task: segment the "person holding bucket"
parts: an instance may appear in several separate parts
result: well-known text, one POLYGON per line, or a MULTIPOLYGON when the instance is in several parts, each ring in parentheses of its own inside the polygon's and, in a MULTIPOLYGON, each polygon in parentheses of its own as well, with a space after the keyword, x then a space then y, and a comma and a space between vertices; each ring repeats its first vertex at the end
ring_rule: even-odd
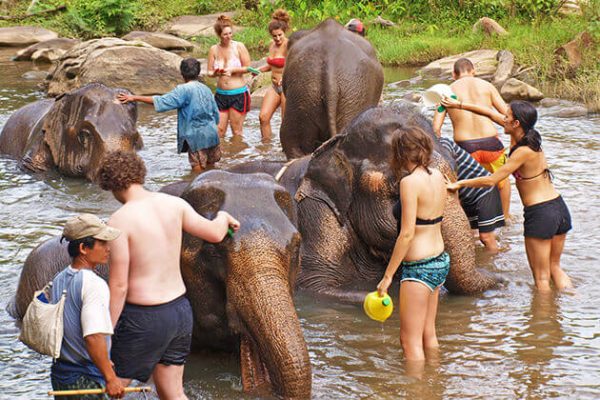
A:
POLYGON ((447 195, 445 180, 440 171, 430 167, 433 145, 431 137, 420 128, 414 127, 397 134, 392 141, 392 154, 391 167, 399 181, 400 200, 394 208, 394 213, 400 221, 399 234, 383 277, 377 286, 380 298, 386 294, 399 267, 402 266, 400 289, 400 339, 405 358, 412 361, 421 361, 425 359, 425 350, 439 348, 435 327, 439 290, 443 284, 449 271, 449 255, 445 252, 441 231, 441 223, 447 195))
MULTIPOLYGON (((478 162, 492 174, 506 163, 507 158, 504 146, 498 137, 498 131, 492 122, 487 118, 473 113, 467 112, 459 108, 441 109, 436 110, 433 120, 433 128, 437 135, 441 137, 441 128, 447 113, 450 117, 453 127, 453 135, 455 143, 468 152, 478 162)), ((461 58, 455 62, 452 76, 455 81, 449 86, 457 98, 461 101, 496 110, 502 114, 506 113, 507 106, 496 88, 490 83, 482 79, 475 77, 475 69, 471 61, 466 58, 461 58)), ((500 193, 505 221, 509 221, 510 191, 510 185, 507 178, 497 184, 500 193)), ((449 94, 441 93, 447 97, 451 97, 449 94)))

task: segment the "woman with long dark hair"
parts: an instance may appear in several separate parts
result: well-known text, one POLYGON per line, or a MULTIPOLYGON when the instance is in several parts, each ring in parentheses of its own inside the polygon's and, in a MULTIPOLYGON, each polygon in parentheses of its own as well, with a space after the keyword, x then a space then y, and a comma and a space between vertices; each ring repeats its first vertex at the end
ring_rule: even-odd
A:
POLYGON ((567 233, 571 228, 571 219, 569 211, 564 201, 553 185, 552 178, 542 147, 542 137, 535 128, 537 120, 537 110, 530 103, 523 101, 514 101, 510 103, 505 115, 489 109, 447 98, 442 101, 442 105, 449 108, 460 108, 483 115, 504 126, 505 132, 511 136, 511 148, 508 162, 490 176, 459 181, 448 185, 448 190, 455 191, 462 187, 476 187, 493 186, 513 173, 524 208, 524 234, 527 257, 537 289, 541 291, 550 291, 550 281, 559 290, 573 286, 571 281, 560 265, 560 258, 562 254, 567 233))
POLYGON ((444 177, 440 171, 430 166, 433 147, 433 142, 430 136, 419 128, 412 128, 397 134, 392 141, 392 154, 391 167, 399 181, 400 198, 394 209, 394 214, 400 221, 399 233, 389 262, 382 279, 376 287, 380 295, 386 293, 398 268, 402 266, 400 281, 400 338, 405 358, 412 361, 420 361, 425 359, 425 351, 439 348, 435 327, 439 289, 445 281, 449 268, 449 255, 445 252, 441 231, 441 223, 447 195, 444 177))

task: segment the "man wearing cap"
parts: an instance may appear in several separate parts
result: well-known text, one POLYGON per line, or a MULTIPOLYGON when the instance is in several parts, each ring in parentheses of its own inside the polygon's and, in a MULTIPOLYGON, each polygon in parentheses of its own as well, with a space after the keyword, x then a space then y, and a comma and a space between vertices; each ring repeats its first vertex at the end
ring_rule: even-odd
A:
POLYGON ((105 399, 109 396, 119 398, 123 396, 124 390, 123 385, 116 375, 109 358, 110 337, 113 333, 109 310, 109 291, 107 283, 94 272, 96 265, 108 263, 109 253, 108 242, 117 238, 120 234, 119 230, 107 226, 96 216, 89 214, 82 214, 67 221, 64 227, 63 236, 68 242, 68 252, 72 259, 72 263, 53 278, 50 293, 52 299, 59 299, 65 290, 66 296, 63 316, 64 330, 60 356, 51 366, 51 382, 54 390, 94 389, 106 387, 106 394, 93 396, 69 397, 73 399, 105 399))
POLYGON ((190 303, 185 295, 186 289, 181 273, 180 262, 183 231, 208 242, 215 243, 222 241, 230 226, 235 232, 239 227, 239 222, 226 212, 220 210, 212 221, 198 214, 189 203, 179 197, 148 191, 143 187, 146 171, 143 160, 134 152, 115 151, 106 155, 102 161, 98 176, 101 189, 112 191, 114 197, 124 205, 110 217, 109 225, 118 228, 123 234, 111 244, 109 284, 110 292, 110 309, 112 321, 116 325, 111 356, 118 376, 127 384, 132 378, 145 383, 152 376, 160 399, 187 399, 183 387, 184 364, 190 351, 193 325, 193 317, 190 303))
POLYGON ((345 26, 345 28, 352 32, 359 34, 359 35, 364 37, 366 32, 366 29, 363 24, 362 21, 356 18, 352 18, 345 26))

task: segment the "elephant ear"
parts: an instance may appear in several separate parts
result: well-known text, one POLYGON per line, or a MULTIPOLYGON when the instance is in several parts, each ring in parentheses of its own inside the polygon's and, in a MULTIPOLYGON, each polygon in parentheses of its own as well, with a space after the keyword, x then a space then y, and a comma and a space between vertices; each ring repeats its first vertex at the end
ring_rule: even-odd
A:
POLYGON ((64 150, 63 135, 65 129, 67 128, 69 116, 69 108, 67 105, 73 95, 68 94, 64 94, 55 100, 55 102, 44 120, 42 129, 44 133, 43 140, 49 152, 49 156, 52 160, 54 165, 59 165, 59 157, 64 150))
POLYGON ((346 135, 338 135, 323 144, 313 155, 309 163, 309 166, 302 182, 296 194, 296 200, 300 202, 307 197, 324 202, 334 213, 340 225, 344 225, 347 218, 348 210, 352 201, 352 185, 354 178, 353 166, 344 153, 337 146, 346 135))

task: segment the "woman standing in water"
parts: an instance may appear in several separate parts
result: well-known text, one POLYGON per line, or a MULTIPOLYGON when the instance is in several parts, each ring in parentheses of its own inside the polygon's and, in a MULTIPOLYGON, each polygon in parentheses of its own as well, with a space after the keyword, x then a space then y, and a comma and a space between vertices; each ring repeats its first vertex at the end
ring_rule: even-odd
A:
POLYGON ((245 83, 243 75, 249 71, 250 56, 244 44, 240 42, 233 41, 233 24, 230 18, 220 14, 214 26, 215 33, 219 36, 220 42, 210 48, 208 58, 208 75, 217 78, 217 86, 215 98, 220 114, 220 120, 218 126, 219 137, 224 137, 229 125, 234 135, 243 135, 243 124, 246 114, 250 108, 250 95, 249 90, 245 83))
POLYGON ((537 290, 550 291, 550 280, 558 290, 573 286, 570 279, 560 266, 560 258, 562 254, 567 233, 571 228, 571 218, 568 208, 560 195, 553 186, 552 175, 541 147, 542 140, 540 135, 534 127, 537 121, 537 111, 530 103, 523 101, 514 101, 510 103, 505 116, 493 110, 451 99, 443 99, 442 105, 449 108, 460 108, 483 115, 504 126, 505 132, 510 135, 512 145, 507 163, 490 176, 459 181, 448 185, 448 189, 454 191, 464 187, 482 187, 495 185, 512 173, 524 208, 524 232, 526 252, 537 290))
POLYGON ((444 244, 441 233, 441 223, 447 194, 444 177, 440 171, 430 166, 433 145, 432 138, 419 128, 413 128, 394 137, 392 144, 392 154, 391 167, 399 181, 400 200, 393 209, 397 219, 401 208, 400 231, 383 278, 376 287, 380 295, 386 293, 398 268, 402 266, 400 290, 400 338, 405 358, 412 361, 420 361, 425 359, 425 350, 439 348, 435 327, 439 291, 449 271, 449 256, 444 250, 444 244))
POLYGON ((285 10, 279 9, 273 13, 271 22, 269 23, 268 30, 272 37, 266 66, 260 68, 261 72, 271 71, 272 79, 272 85, 268 90, 264 98, 259 115, 261 134, 263 139, 269 139, 272 134, 270 121, 277 107, 281 106, 281 113, 282 119, 285 109, 285 97, 283 93, 282 82, 283 73, 287 51, 287 46, 288 40, 285 34, 289 27, 290 18, 288 14, 285 10))

